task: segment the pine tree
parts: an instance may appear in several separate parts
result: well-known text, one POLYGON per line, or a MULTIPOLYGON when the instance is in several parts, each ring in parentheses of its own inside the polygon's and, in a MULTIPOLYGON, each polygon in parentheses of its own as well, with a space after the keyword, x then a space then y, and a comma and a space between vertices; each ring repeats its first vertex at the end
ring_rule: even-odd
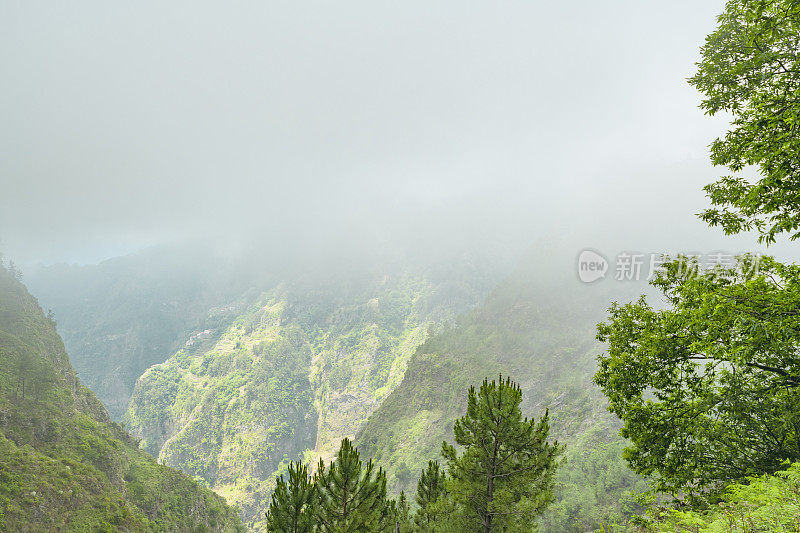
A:
POLYGON ((404 492, 402 490, 396 504, 396 508, 394 520, 394 527, 391 531, 394 533, 409 533, 412 531, 410 517, 410 507, 404 492))
POLYGON ((344 439, 333 463, 326 469, 323 461, 320 461, 316 478, 319 496, 316 517, 319 530, 326 533, 363 532, 381 531, 391 526, 391 507, 386 498, 386 478, 382 468, 375 472, 371 459, 363 469, 358 452, 348 439, 344 439))
POLYGON ((315 517, 314 512, 316 500, 316 488, 309 474, 306 466, 301 463, 291 462, 288 469, 288 483, 281 474, 276 480, 277 484, 266 516, 268 532, 308 533, 314 531, 315 517))
POLYGON ((437 519, 438 513, 435 504, 439 498, 445 494, 445 476, 444 472, 437 461, 429 461, 427 468, 422 470, 417 486, 416 501, 418 508, 414 517, 414 523, 417 529, 421 531, 432 531, 437 519))
POLYGON ((412 533, 412 526, 409 517, 410 507, 405 495, 402 491, 398 500, 387 500, 388 512, 388 517, 382 530, 383 533, 412 533))
POLYGON ((474 386, 469 389, 467 413, 454 426, 455 441, 464 449, 460 457, 454 447, 444 442, 442 452, 447 462, 449 479, 448 489, 456 510, 452 518, 457 531, 481 531, 528 530, 535 519, 553 500, 553 477, 558 464, 558 457, 563 449, 557 442, 551 444, 547 442, 549 427, 547 412, 538 422, 522 417, 520 406, 522 395, 520 387, 509 379, 503 380, 501 375, 499 382, 485 380, 476 394, 474 386))

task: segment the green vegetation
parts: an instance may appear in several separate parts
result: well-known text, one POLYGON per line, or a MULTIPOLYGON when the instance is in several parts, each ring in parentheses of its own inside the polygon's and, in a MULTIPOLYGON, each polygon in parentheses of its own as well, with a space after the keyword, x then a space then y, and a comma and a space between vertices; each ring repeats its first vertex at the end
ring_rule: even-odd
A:
POLYGON ((386 498, 386 477, 381 469, 375 470, 371 461, 363 465, 358 452, 348 439, 344 439, 334 461, 327 467, 321 459, 312 479, 304 466, 293 462, 290 466, 288 483, 280 475, 276 481, 276 489, 272 496, 267 518, 267 530, 277 532, 365 532, 395 531, 400 522, 408 523, 408 505, 403 494, 398 502, 386 498))
POLYGON ((183 345, 192 332, 210 330, 210 336, 198 340, 207 343, 225 329, 237 312, 238 306, 223 305, 238 298, 245 290, 243 281, 237 281, 221 259, 213 256, 207 249, 186 247, 176 249, 160 248, 103 262, 97 265, 80 266, 60 264, 26 271, 26 281, 45 309, 52 309, 58 321, 58 330, 65 343, 72 364, 82 382, 94 392, 106 407, 114 420, 119 420, 125 411, 136 381, 147 368, 161 362, 183 345))
POLYGON ((359 454, 348 439, 344 439, 335 459, 327 469, 323 461, 319 463, 315 479, 318 495, 315 517, 319 531, 332 533, 356 531, 370 532, 383 531, 393 526, 392 507, 386 497, 386 476, 380 468, 375 473, 373 463, 369 460, 363 469, 359 454))
POLYGON ((478 298, 482 280, 453 284, 451 275, 392 273, 381 271, 367 275, 335 276, 331 279, 303 278, 275 287, 247 306, 248 310, 235 319, 210 347, 202 349, 184 348, 162 364, 151 367, 139 378, 124 420, 131 433, 142 439, 142 446, 160 460, 199 479, 239 507, 249 528, 265 528, 263 518, 276 475, 284 472, 291 461, 313 462, 333 457, 341 438, 354 435, 370 414, 400 382, 409 359, 430 328, 457 315, 478 298))
POLYGON ((556 532, 573 531, 582 532, 625 520, 640 509, 628 495, 648 488, 640 478, 628 469, 619 453, 625 442, 618 436, 619 422, 607 412, 600 390, 590 383, 597 364, 592 360, 599 346, 593 341, 594 329, 611 297, 602 286, 579 286, 572 280, 544 274, 535 258, 530 258, 488 297, 485 303, 458 320, 454 327, 445 328, 428 339, 413 355, 403 381, 372 415, 356 437, 361 452, 386 468, 390 493, 411 492, 416 488, 416 475, 439 456, 442 440, 454 441, 454 423, 467 409, 467 390, 487 376, 501 374, 516 376, 524 395, 521 411, 527 415, 550 408, 551 435, 566 446, 564 465, 555 474, 554 502, 539 520, 543 530, 556 532))
POLYGON ((717 139, 711 147, 712 162, 737 173, 752 165, 757 166, 761 176, 756 180, 748 180, 737 174, 723 178, 705 189, 714 207, 702 213, 702 219, 714 226, 720 226, 729 234, 754 229, 759 232, 759 240, 771 244, 779 234, 788 233, 793 240, 800 237, 800 138, 797 131, 800 120, 800 58, 798 52, 800 29, 800 4, 794 0, 730 0, 719 20, 719 27, 707 39, 697 73, 690 81, 704 96, 701 106, 708 114, 727 113, 732 117, 732 127, 723 138, 717 139))
POLYGON ((70 364, 52 319, 46 317, 15 274, 0 266, 0 529, 7 531, 35 531, 52 530, 75 531, 239 531, 240 527, 236 511, 228 507, 222 498, 199 486, 185 474, 157 464, 150 456, 138 449, 136 442, 108 417, 107 412, 91 392, 80 384, 70 364))
POLYGON ((440 498, 446 497, 445 477, 445 472, 441 468, 438 462, 430 460, 426 469, 422 470, 417 486, 415 501, 418 509, 414 515, 414 525, 417 530, 425 532, 433 531, 439 517, 437 503, 440 498))
POLYGON ((166 362, 151 368, 140 378, 124 420, 132 433, 142 439, 142 447, 167 464, 188 473, 239 506, 244 517, 263 516, 262 505, 273 489, 272 478, 275 472, 283 470, 288 462, 315 445, 317 417, 314 406, 314 395, 308 376, 312 353, 308 338, 293 324, 283 325, 285 304, 266 296, 249 312, 238 319, 208 352, 193 353, 183 349, 166 362))
POLYGON ((279 475, 267 515, 268 531, 373 532, 438 531, 442 532, 530 530, 532 522, 553 499, 553 476, 562 447, 547 442, 549 429, 547 414, 539 421, 523 419, 520 407, 522 392, 516 383, 501 378, 498 382, 484 382, 477 395, 474 388, 469 390, 467 414, 457 421, 454 430, 461 454, 445 441, 441 446, 450 471, 446 473, 432 460, 419 479, 416 500, 419 506, 411 521, 411 512, 404 493, 395 501, 387 498, 385 474, 381 468, 376 471, 371 459, 364 467, 359 453, 348 439, 344 439, 334 461, 327 467, 321 459, 312 481, 303 465, 292 463, 289 469, 289 482, 279 475))
POLYGON ((448 477, 446 498, 452 500, 453 509, 447 518, 456 531, 499 531, 527 529, 553 500, 553 477, 563 448, 556 442, 548 443, 549 427, 547 412, 538 422, 523 417, 520 408, 523 393, 517 384, 501 377, 497 382, 485 380, 476 394, 474 386, 469 389, 466 415, 454 422, 455 442, 464 450, 460 455, 455 447, 446 442, 442 443, 442 454, 446 461, 448 477))
POLYGON ((728 487, 719 504, 708 510, 702 511, 656 510, 651 513, 651 520, 644 525, 647 530, 659 533, 738 533, 765 532, 800 532, 800 463, 793 463, 788 469, 779 471, 775 474, 749 478, 746 482, 732 484, 728 487))
POLYGON ((401 492, 396 504, 396 508, 393 508, 392 513, 394 517, 394 533, 409 533, 412 531, 411 508, 404 492, 401 492))
MULTIPOLYGON (((649 526, 659 531, 797 531, 797 466, 776 475, 785 463, 800 460, 800 419, 797 408, 800 388, 799 265, 784 265, 771 258, 739 257, 737 266, 702 271, 694 258, 680 257, 666 262, 661 273, 651 283, 665 295, 666 309, 654 309, 643 297, 633 303, 611 306, 609 320, 598 327, 598 338, 609 343, 607 354, 601 355, 596 380, 610 401, 610 409, 624 421, 623 434, 631 440, 624 454, 632 469, 652 479, 656 490, 670 495, 676 509, 658 514, 658 522, 649 526)), ((705 188, 714 206, 700 217, 732 234, 754 229, 767 245, 787 231, 793 240, 800 236, 799 138, 797 134, 800 86, 797 49, 800 32, 800 4, 794 0, 731 0, 703 49, 698 74, 690 81, 705 94, 702 106, 710 115, 724 110, 732 115, 732 130, 712 145, 712 161, 735 172, 755 164, 762 175, 754 183, 733 175, 705 188)))
POLYGON ((700 274, 695 261, 684 258, 668 263, 652 284, 662 290, 670 307, 655 311, 643 298, 631 304, 611 307, 609 322, 599 326, 599 337, 610 344, 606 355, 601 356, 596 380, 610 400, 610 409, 624 421, 623 434, 632 441, 625 455, 634 470, 655 480, 657 489, 687 498, 698 498, 732 480, 776 471, 784 460, 800 460, 799 436, 800 360, 797 356, 800 339, 797 311, 800 300, 800 266, 784 266, 770 259, 762 260, 757 273, 752 258, 743 257, 736 268, 720 268, 700 274))
MULTIPOLYGON (((596 326, 610 300, 607 287, 582 285, 547 272, 536 258, 526 261, 479 306, 483 282, 467 274, 439 276, 411 268, 352 270, 351 275, 287 276, 283 285, 259 284, 260 297, 242 290, 205 294, 206 285, 171 287, 164 310, 153 295, 163 288, 147 280, 117 297, 89 294, 90 307, 63 314, 70 340, 81 346, 79 371, 88 373, 98 360, 131 360, 118 381, 102 374, 93 382, 117 411, 141 371, 124 418, 145 449, 238 505, 249 528, 279 531, 519 531, 582 532, 587 530, 706 531, 798 531, 800 484, 800 321, 800 266, 743 256, 735 267, 702 272, 694 258, 669 259, 651 284, 667 299, 664 307, 652 307, 645 297, 624 305, 612 304, 606 321, 596 326), (102 351, 118 342, 135 351, 102 351), (514 376, 517 382, 487 380, 497 374, 514 376), (413 510, 404 495, 416 486, 413 510), (305 466, 320 461, 312 478, 305 466), (209 311, 224 300, 238 303, 209 311), (442 454, 446 470, 434 461, 442 454)), ((237 521, 222 501, 184 475, 159 466, 141 452, 74 376, 53 327, 19 284, 17 273, 3 271, 2 284, 9 297, 0 301, 0 429, 0 527, 23 530, 28 523, 52 529, 237 529, 237 521)), ((698 71, 690 82, 705 95, 701 107, 710 114, 730 113, 732 129, 711 146, 712 162, 734 173, 705 188, 712 205, 700 218, 730 234, 754 230, 767 245, 783 234, 800 238, 800 66, 798 62, 800 4, 795 0, 731 0, 702 50, 698 71), (739 175, 751 165, 761 174, 755 181, 739 175)))
POLYGON ((266 515, 266 525, 268 531, 279 531, 293 533, 308 533, 314 530, 316 522, 317 488, 312 477, 308 473, 307 467, 300 462, 291 462, 287 471, 288 481, 281 474, 276 480, 276 487, 273 493, 269 509, 266 515))
POLYGON ((539 521, 542 531, 582 533, 588 530, 609 529, 615 525, 624 525, 644 511, 639 501, 639 494, 646 492, 651 488, 646 482, 632 473, 623 457, 624 441, 615 435, 616 423, 609 427, 598 424, 583 432, 570 438, 562 463, 556 474, 554 491, 557 499, 545 512, 539 521))

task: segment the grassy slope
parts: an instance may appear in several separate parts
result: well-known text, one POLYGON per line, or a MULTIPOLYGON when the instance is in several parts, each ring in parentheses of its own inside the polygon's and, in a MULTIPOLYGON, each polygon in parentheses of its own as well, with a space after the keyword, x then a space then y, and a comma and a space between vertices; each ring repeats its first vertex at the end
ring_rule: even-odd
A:
POLYGON ((492 293, 483 305, 460 319, 455 328, 446 329, 425 342, 412 357, 403 381, 373 414, 357 435, 357 442, 363 454, 387 468, 391 490, 413 492, 420 470, 427 461, 439 457, 442 439, 452 440, 453 421, 465 411, 467 387, 479 384, 485 376, 508 375, 521 383, 525 394, 523 408, 527 414, 538 416, 550 407, 553 436, 567 444, 567 462, 559 474, 560 498, 542 521, 546 531, 583 531, 618 519, 633 506, 622 494, 642 483, 625 466, 619 454, 623 444, 617 435, 618 424, 605 410, 605 401, 590 381, 595 367, 594 358, 601 349, 594 339, 594 328, 610 301, 609 292, 626 288, 608 283, 589 287, 560 275, 545 277, 533 264, 518 271, 492 293))
POLYGON ((0 529, 11 531, 65 530, 70 531, 235 531, 240 527, 236 512, 215 494, 199 486, 184 474, 157 464, 116 424, 111 422, 105 409, 91 392, 80 384, 70 364, 53 322, 47 319, 23 285, 4 269, 0 267, 0 529))
POLYGON ((258 529, 275 477, 291 459, 322 457, 331 458, 343 437, 352 435, 401 380, 408 360, 427 335, 428 326, 451 319, 478 301, 482 295, 473 278, 454 282, 452 273, 415 275, 394 271, 380 270, 324 279, 304 279, 269 290, 229 327, 212 348, 204 350, 182 349, 165 363, 149 369, 138 382, 125 421, 134 434, 143 438, 146 448, 170 465, 204 479, 213 489, 241 507, 247 525, 258 529))

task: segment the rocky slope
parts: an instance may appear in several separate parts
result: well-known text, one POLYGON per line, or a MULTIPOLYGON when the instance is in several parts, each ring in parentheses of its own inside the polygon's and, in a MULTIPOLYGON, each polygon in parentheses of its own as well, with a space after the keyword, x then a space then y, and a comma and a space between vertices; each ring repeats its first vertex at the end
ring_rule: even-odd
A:
MULTIPOLYGON (((566 463, 559 473, 560 497, 542 521, 545 531, 581 531, 618 521, 637 509, 627 492, 645 487, 623 464, 617 421, 606 412, 604 399, 590 382, 601 347, 594 341, 595 327, 612 299, 627 299, 643 288, 611 281, 585 286, 574 279, 571 256, 558 261, 545 250, 536 250, 506 281, 497 286, 497 263, 483 263, 468 259, 443 261, 434 269, 429 261, 387 260, 385 256, 367 257, 341 252, 338 260, 314 261, 255 281, 253 277, 242 278, 238 289, 193 315, 168 344, 176 350, 156 358, 159 362, 145 369, 136 383, 123 421, 147 451, 237 504, 248 527, 258 531, 276 474, 295 458, 314 464, 319 457, 329 459, 343 437, 355 437, 362 452, 388 469, 390 490, 412 492, 422 464, 439 455, 442 439, 451 439, 452 423, 463 411, 467 388, 487 376, 510 375, 524 386, 526 411, 533 416, 550 407, 553 435, 567 444, 566 463)), ((159 328, 141 316, 149 335, 126 339, 136 351, 159 328)), ((111 372, 101 364, 85 370, 102 374, 111 372)), ((90 335, 75 323, 78 337, 90 335)))
POLYGON ((300 275, 267 291, 248 305, 248 310, 235 319, 219 338, 198 348, 194 338, 166 362, 149 368, 138 381, 124 420, 134 435, 141 437, 145 448, 164 462, 199 478, 240 508, 248 526, 258 530, 275 478, 290 460, 303 459, 313 463, 319 456, 329 460, 344 437, 353 437, 364 422, 403 379, 408 360, 432 329, 458 316, 480 301, 491 283, 485 273, 460 264, 445 271, 415 271, 399 267, 361 268, 323 277, 300 275))

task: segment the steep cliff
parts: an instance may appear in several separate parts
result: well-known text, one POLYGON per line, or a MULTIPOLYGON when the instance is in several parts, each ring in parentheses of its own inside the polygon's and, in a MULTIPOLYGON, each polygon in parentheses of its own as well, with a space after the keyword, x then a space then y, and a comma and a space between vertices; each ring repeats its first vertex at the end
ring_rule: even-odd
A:
POLYGON ((44 315, 36 300, 28 293, 16 274, 0 266, 0 529, 8 531, 42 531, 49 530, 84 531, 238 531, 241 527, 236 511, 226 505, 223 499, 197 484, 185 474, 158 464, 117 424, 111 421, 105 409, 92 392, 81 385, 69 361, 53 320, 44 315))
POLYGON ((483 298, 491 282, 485 273, 458 264, 454 271, 416 270, 401 268, 367 268, 322 276, 300 275, 261 294, 211 345, 194 346, 205 332, 193 333, 183 348, 162 364, 151 367, 139 378, 124 420, 134 435, 143 439, 143 446, 160 460, 199 478, 240 508, 248 527, 259 528, 276 473, 282 472, 289 460, 331 458, 343 437, 353 437, 367 418, 402 380, 409 358, 433 329, 468 310, 483 298))

